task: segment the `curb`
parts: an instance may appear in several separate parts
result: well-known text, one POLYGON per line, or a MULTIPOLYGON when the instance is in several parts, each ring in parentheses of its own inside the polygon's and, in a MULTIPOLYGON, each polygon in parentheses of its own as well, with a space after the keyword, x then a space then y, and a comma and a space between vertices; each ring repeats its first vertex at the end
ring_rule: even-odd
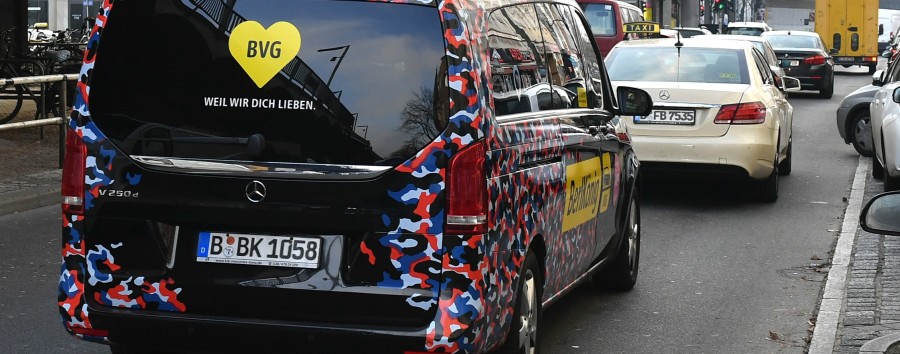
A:
POLYGON ((50 205, 59 204, 61 200, 60 191, 60 186, 61 170, 52 170, 8 179, 0 180, 0 215, 5 215, 29 210, 50 205))

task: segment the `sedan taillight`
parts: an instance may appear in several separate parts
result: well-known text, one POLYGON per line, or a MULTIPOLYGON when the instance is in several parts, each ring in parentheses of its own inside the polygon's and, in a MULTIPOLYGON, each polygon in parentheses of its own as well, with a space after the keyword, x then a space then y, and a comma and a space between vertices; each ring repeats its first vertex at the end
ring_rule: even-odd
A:
POLYGON ((820 65, 825 64, 825 57, 820 55, 815 55, 813 56, 807 57, 803 60, 804 64, 815 65, 820 65))
POLYGON ((751 103, 746 103, 723 105, 716 116, 714 123, 719 124, 760 124, 765 122, 767 108, 760 102, 749 102, 751 103))

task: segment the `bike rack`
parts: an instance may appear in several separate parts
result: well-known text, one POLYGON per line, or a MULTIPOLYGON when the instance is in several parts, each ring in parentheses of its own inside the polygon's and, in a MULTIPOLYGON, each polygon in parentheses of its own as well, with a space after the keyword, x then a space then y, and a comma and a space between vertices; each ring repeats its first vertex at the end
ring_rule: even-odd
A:
MULTIPOLYGON (((51 118, 39 119, 27 122, 21 122, 0 124, 0 131, 4 131, 23 128, 57 124, 59 125, 59 151, 58 166, 62 169, 65 152, 65 139, 69 117, 53 117, 51 118)), ((21 77, 6 79, 0 79, 0 85, 22 85, 39 83, 43 85, 47 83, 71 81, 77 80, 80 74, 56 74, 54 75, 48 75, 21 77)), ((67 84, 58 85, 59 103, 60 112, 66 112, 68 106, 67 101, 67 84)), ((44 93, 47 90, 42 90, 41 95, 41 100, 39 109, 43 117, 47 116, 44 93)))

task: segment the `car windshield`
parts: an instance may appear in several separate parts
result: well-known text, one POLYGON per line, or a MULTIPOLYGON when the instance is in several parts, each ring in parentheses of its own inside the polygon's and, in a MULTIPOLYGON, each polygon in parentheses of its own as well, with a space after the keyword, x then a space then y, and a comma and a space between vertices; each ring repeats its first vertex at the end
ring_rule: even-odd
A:
POLYGON ((769 35, 765 37, 775 49, 784 48, 817 48, 815 37, 808 36, 788 35, 769 35))
POLYGON ((652 81, 675 82, 699 82, 748 84, 749 80, 745 58, 741 50, 735 49, 701 48, 696 47, 678 49, 673 46, 667 47, 620 47, 614 49, 606 60, 607 67, 610 77, 613 81, 652 81))
POLYGON ((616 24, 615 12, 611 4, 585 4, 583 11, 592 31, 595 36, 613 36, 618 32, 616 24))

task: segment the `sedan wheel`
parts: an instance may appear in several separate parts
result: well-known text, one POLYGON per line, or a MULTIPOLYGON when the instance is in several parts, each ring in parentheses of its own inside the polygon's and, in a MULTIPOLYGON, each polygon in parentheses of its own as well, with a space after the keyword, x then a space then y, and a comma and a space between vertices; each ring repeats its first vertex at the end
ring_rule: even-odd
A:
POLYGON ((833 95, 833 87, 834 83, 833 78, 833 76, 830 82, 829 82, 827 87, 822 88, 819 93, 819 98, 830 99, 833 95))
POLYGON ((851 130, 850 139, 851 143, 855 149, 861 156, 872 157, 873 153, 873 142, 869 111, 866 111, 856 114, 851 125, 851 130))
POLYGON ((756 192, 753 196, 760 202, 772 203, 777 201, 778 197, 778 179, 779 173, 778 168, 777 157, 774 164, 775 166, 769 177, 761 181, 754 181, 756 184, 756 192))

